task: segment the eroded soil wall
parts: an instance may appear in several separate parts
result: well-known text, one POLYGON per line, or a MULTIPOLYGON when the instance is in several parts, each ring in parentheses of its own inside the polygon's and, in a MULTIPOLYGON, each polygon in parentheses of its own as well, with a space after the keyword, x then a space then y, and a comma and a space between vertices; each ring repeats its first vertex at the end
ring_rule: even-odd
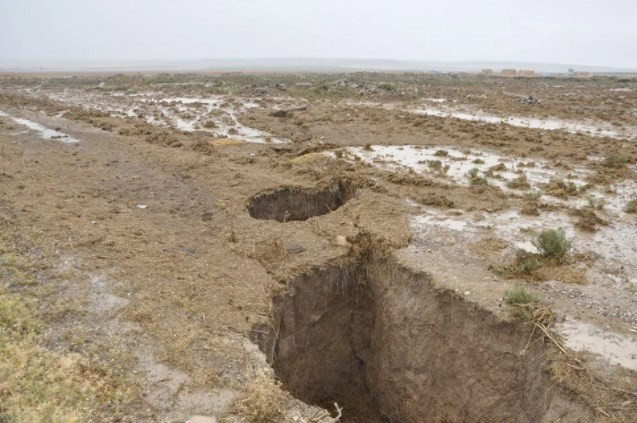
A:
POLYGON ((285 187, 260 193, 249 199, 246 205, 251 218, 274 220, 281 222, 300 220, 305 220, 311 217, 323 215, 335 210, 345 204, 354 195, 354 189, 349 181, 339 179, 325 183, 313 188, 291 187, 285 187))
POLYGON ((543 345, 541 340, 529 343, 529 332, 523 325, 504 322, 452 292, 434 287, 426 274, 413 272, 385 258, 343 265, 333 265, 313 270, 292 280, 288 292, 276 300, 276 317, 271 333, 259 342, 286 389, 303 401, 333 409, 334 400, 344 407, 343 422, 477 422, 481 421, 540 422, 549 407, 551 394, 547 377, 543 371, 543 345))

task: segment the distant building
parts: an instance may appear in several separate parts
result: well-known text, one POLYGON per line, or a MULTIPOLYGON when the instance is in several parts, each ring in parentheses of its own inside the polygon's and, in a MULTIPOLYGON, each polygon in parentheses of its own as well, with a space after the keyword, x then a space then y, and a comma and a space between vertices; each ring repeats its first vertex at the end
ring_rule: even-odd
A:
POLYGON ((589 78, 591 77, 591 73, 589 72, 576 71, 574 76, 577 78, 589 78))
POLYGON ((536 72, 533 70, 520 70, 518 75, 520 76, 527 77, 534 77, 538 76, 536 72))
POLYGON ((492 69, 482 69, 480 73, 483 75, 487 76, 491 76, 494 73, 492 69))
POLYGON ((517 70, 515 69, 502 69, 500 73, 501 76, 517 76, 518 74, 517 70))

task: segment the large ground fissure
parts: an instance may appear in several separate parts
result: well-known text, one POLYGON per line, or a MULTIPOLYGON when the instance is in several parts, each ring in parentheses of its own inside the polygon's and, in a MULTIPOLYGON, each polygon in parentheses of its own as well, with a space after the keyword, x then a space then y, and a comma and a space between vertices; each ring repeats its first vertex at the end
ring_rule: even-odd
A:
POLYGON ((275 220, 279 222, 306 220, 312 217, 326 214, 343 206, 354 194, 355 190, 350 181, 343 179, 336 179, 311 188, 288 186, 262 192, 255 195, 248 200, 246 206, 251 217, 266 220, 275 220))
POLYGON ((287 292, 275 300, 276 317, 270 333, 258 341, 286 389, 294 396, 306 402, 332 409, 334 401, 343 407, 343 422, 430 422, 493 421, 540 422, 548 407, 548 381, 542 369, 544 348, 541 341, 529 343, 529 332, 520 325, 500 320, 450 291, 435 288, 427 274, 414 272, 386 259, 375 259, 317 268, 292 280, 287 292))

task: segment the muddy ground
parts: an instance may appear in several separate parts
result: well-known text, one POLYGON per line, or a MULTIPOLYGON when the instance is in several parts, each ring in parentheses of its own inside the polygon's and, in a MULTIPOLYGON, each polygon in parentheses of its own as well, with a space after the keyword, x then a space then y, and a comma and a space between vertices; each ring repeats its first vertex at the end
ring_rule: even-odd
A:
MULTIPOLYGON (((6 75, 0 79, 0 204, 2 232, 18 256, 27 260, 35 283, 21 284, 4 276, 4 291, 35 300, 44 325, 41 342, 48 350, 84 357, 123 393, 84 412, 91 421, 383 421, 398 422, 445 421, 637 421, 637 217, 630 205, 637 201, 637 82, 604 76, 582 80, 553 78, 511 79, 461 75, 373 74, 323 75, 187 75, 128 75, 37 78, 6 75), (574 246, 560 262, 539 259, 533 242, 543 229, 562 229, 574 246), (540 299, 536 304, 510 304, 506 295, 517 286, 540 299), (538 265, 521 269, 521 257, 538 265)), ((0 412, 12 418, 21 412, 0 405, 0 412)))

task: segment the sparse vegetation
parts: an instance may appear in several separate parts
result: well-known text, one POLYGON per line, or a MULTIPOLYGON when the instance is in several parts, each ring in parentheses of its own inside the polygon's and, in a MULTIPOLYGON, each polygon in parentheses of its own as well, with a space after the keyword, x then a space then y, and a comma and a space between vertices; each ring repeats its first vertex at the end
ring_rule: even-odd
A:
POLYGON ((553 179, 548 183, 544 187, 547 194, 558 197, 562 197, 575 196, 579 194, 579 191, 576 185, 572 182, 566 182, 561 180, 553 179))
MULTIPOLYGON (((50 351, 43 344, 42 334, 45 326, 38 316, 36 300, 27 298, 19 293, 0 288, 0 422, 24 423, 31 422, 71 423, 76 422, 98 421, 106 403, 116 412, 116 407, 128 398, 134 396, 108 375, 108 371, 99 367, 80 355, 62 351, 50 351)), ((26 262, 16 258, 15 253, 1 246, 2 282, 8 285, 19 286, 30 285, 31 278, 26 271, 26 262)))
POLYGON ((550 229, 548 230, 543 230, 534 242, 534 246, 538 249, 542 257, 560 261, 565 257, 572 247, 572 241, 567 238, 563 230, 554 230, 550 229))
MULTIPOLYGON (((518 277, 528 279, 545 280, 547 277, 545 269, 561 267, 565 257, 572 247, 572 240, 567 239, 562 230, 543 230, 533 242, 539 253, 536 254, 524 251, 520 251, 516 256, 512 263, 499 266, 493 266, 491 267, 494 272, 508 278, 514 278, 518 277)), ((577 283, 582 283, 579 277, 577 283)), ((565 282, 566 279, 559 278, 565 282)))
POLYGON ((511 290, 505 291, 504 298, 507 304, 516 305, 523 305, 534 304, 539 303, 539 298, 534 294, 527 292, 521 285, 517 285, 511 290))
POLYGON ((599 217, 595 211, 595 207, 587 207, 580 209, 576 210, 573 214, 578 217, 578 219, 575 226, 580 229, 587 232, 595 232, 597 229, 597 225, 605 226, 609 223, 599 217))
POLYGON ((506 185, 508 188, 515 189, 525 190, 530 188, 530 185, 525 174, 522 174, 517 178, 513 180, 508 182, 506 185))
POLYGON ((378 87, 379 89, 384 91, 391 92, 395 91, 396 89, 395 85, 394 85, 390 83, 382 83, 378 85, 378 87))
POLYGON ((504 299, 507 304, 517 307, 520 316, 528 320, 530 320, 533 316, 533 309, 539 304, 540 300, 538 296, 528 292, 520 285, 516 285, 513 289, 504 292, 504 299))
POLYGON ((608 168, 621 168, 625 166, 628 161, 627 157, 621 154, 616 154, 606 157, 602 163, 602 166, 608 168))
POLYGON ((434 156, 443 157, 448 157, 449 155, 448 151, 444 150, 437 150, 434 154, 434 156))
POLYGON ((496 273, 506 277, 511 277, 535 278, 535 273, 542 265, 541 258, 536 254, 525 252, 519 252, 513 262, 509 264, 492 268, 496 273))
POLYGON ((626 213, 637 213, 637 199, 633 199, 629 201, 625 207, 624 210, 626 213))
POLYGON ((488 185, 488 180, 484 177, 479 176, 479 170, 476 168, 472 168, 468 173, 470 180, 471 185, 488 185))

